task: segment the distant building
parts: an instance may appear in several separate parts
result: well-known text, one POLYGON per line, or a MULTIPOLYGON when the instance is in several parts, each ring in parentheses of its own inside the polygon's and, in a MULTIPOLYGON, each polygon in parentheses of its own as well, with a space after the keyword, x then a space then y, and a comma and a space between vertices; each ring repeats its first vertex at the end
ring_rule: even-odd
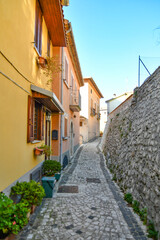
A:
POLYGON ((80 92, 82 97, 82 103, 80 115, 80 143, 87 142, 90 140, 94 139, 100 135, 100 99, 104 97, 103 96, 96 84, 92 78, 84 78, 84 86, 80 88, 80 92))
POLYGON ((121 95, 117 96, 114 96, 116 97, 110 99, 106 101, 107 105, 107 116, 116 108, 123 102, 131 95, 134 93, 132 92, 127 92, 121 95))
POLYGON ((101 106, 100 109, 100 117, 101 115, 100 120, 100 132, 102 132, 103 134, 105 127, 105 125, 107 121, 107 106, 101 106))

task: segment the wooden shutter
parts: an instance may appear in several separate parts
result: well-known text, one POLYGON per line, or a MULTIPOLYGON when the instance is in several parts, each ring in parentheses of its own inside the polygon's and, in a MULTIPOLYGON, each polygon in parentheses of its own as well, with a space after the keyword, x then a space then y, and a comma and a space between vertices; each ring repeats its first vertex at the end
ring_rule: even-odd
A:
POLYGON ((43 107, 41 107, 40 110, 40 140, 44 140, 44 116, 43 107))
POLYGON ((65 124, 64 128, 65 128, 64 136, 67 137, 68 133, 68 120, 69 119, 65 118, 65 124))
POLYGON ((28 117, 27 132, 27 142, 32 142, 34 139, 34 101, 32 97, 30 96, 28 96, 28 117))

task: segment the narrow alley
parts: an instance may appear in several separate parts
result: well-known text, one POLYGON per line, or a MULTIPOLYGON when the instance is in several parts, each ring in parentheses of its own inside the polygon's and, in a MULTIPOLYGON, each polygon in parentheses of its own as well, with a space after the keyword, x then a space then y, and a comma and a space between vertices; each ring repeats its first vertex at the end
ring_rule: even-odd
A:
POLYGON ((102 153, 99 152, 98 147, 99 140, 82 145, 78 151, 70 167, 66 170, 62 176, 52 199, 45 199, 35 215, 28 225, 17 237, 18 240, 32 239, 41 240, 62 239, 81 240, 79 239, 120 240, 126 240, 139 239, 143 240, 147 239, 143 225, 138 218, 126 204, 120 191, 116 185, 112 182, 111 177, 106 168, 104 159, 102 153))

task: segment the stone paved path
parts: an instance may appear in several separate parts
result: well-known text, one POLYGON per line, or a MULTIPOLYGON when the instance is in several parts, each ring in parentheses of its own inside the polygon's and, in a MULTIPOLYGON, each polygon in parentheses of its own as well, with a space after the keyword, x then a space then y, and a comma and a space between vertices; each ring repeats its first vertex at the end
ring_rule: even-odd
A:
POLYGON ((68 239, 73 240, 87 239, 96 240, 130 240, 137 239, 146 240, 147 238, 142 230, 144 228, 132 211, 127 206, 123 199, 122 195, 111 179, 110 175, 105 167, 103 156, 98 150, 97 146, 98 144, 98 140, 94 141, 94 142, 83 145, 79 150, 70 168, 68 168, 63 175, 57 187, 58 192, 56 191, 52 199, 45 199, 41 208, 37 214, 36 218, 32 220, 28 226, 18 235, 17 239, 22 240, 27 240, 31 239, 40 240, 64 240, 68 239), (67 190, 67 194, 63 192, 67 190))

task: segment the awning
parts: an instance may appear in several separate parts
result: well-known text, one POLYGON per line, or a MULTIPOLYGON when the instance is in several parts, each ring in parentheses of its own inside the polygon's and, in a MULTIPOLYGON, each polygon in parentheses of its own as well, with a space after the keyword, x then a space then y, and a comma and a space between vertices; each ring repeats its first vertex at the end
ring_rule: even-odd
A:
POLYGON ((34 85, 31 85, 32 95, 32 97, 49 109, 52 112, 59 112, 64 113, 64 110, 62 105, 54 93, 50 91, 43 89, 34 85))

